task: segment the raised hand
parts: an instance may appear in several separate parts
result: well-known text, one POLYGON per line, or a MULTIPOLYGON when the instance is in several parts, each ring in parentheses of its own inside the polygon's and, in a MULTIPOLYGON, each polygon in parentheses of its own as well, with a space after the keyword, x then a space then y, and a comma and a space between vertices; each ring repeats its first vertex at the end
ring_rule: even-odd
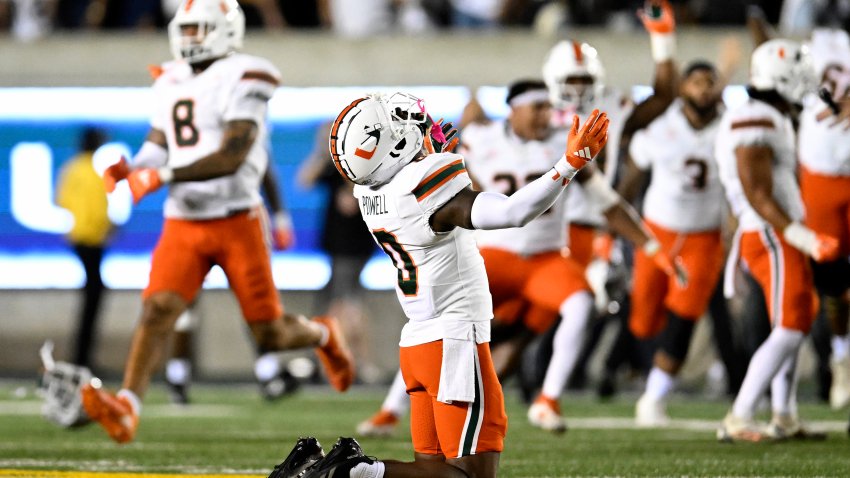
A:
POLYGON ((103 180, 106 191, 110 193, 114 191, 117 183, 127 178, 130 173, 130 169, 125 157, 121 156, 120 160, 106 168, 103 174, 103 180))
POLYGON ((598 109, 595 109, 580 128, 578 115, 574 115, 572 124, 567 141, 565 156, 566 161, 574 168, 578 170, 585 166, 589 162, 600 152, 607 142, 609 121, 606 113, 600 113, 598 109))
POLYGON ((443 118, 433 123, 430 127, 424 141, 425 150, 430 154, 439 153, 448 153, 453 152, 459 142, 458 132, 451 122, 447 122, 443 123, 443 118))
POLYGON ((672 8, 667 0, 647 0, 645 4, 644 8, 637 10, 637 16, 642 22, 646 29, 651 34, 665 34, 675 32, 675 19, 672 8))

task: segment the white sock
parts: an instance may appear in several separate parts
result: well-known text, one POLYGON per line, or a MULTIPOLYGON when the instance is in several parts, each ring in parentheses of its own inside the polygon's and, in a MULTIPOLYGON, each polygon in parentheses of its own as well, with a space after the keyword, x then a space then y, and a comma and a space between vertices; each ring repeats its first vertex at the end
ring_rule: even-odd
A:
POLYGON ((850 354, 850 334, 842 336, 833 335, 831 339, 832 359, 833 361, 837 361, 842 360, 850 354))
POLYGON ((122 389, 117 393, 117 397, 122 397, 126 399, 130 404, 134 414, 137 416, 140 415, 141 407, 141 401, 139 397, 135 393, 128 389, 122 389))
POLYGON ((796 416, 797 408, 796 394, 797 384, 797 352, 786 358, 771 382, 771 406, 773 414, 789 415, 796 416))
POLYGON ((328 343, 330 336, 330 332, 327 326, 321 323, 315 322, 320 326, 321 332, 321 336, 319 342, 317 346, 320 347, 324 347, 328 343))
POLYGON ((557 400, 560 396, 567 381, 574 368, 582 347, 594 300, 588 291, 579 291, 565 300, 560 307, 561 320, 553 339, 553 353, 546 372, 541 393, 547 397, 557 400))
POLYGON ((644 395, 656 401, 663 399, 672 391, 676 384, 676 378, 672 375, 656 366, 654 366, 651 370, 647 379, 646 390, 644 395))
POLYGON ((167 382, 180 385, 185 385, 189 383, 191 379, 191 364, 189 360, 184 358, 173 358, 168 360, 165 371, 167 382))
POLYGON ((262 355, 255 361, 254 368, 255 377, 261 382, 266 382, 277 376, 281 370, 281 366, 279 358, 275 352, 270 352, 262 355))
POLYGON ((784 361, 790 356, 797 353, 804 336, 802 332, 776 326, 765 341, 752 357, 740 390, 733 405, 733 415, 743 419, 751 419, 755 412, 756 405, 784 361))
POLYGON ((406 391, 406 386, 401 371, 399 370, 396 375, 381 407, 382 410, 390 412, 397 417, 403 416, 409 408, 409 398, 406 391))
POLYGON ((350 478, 384 478, 385 466, 383 462, 379 461, 375 461, 373 464, 361 463, 352 468, 349 475, 350 478))

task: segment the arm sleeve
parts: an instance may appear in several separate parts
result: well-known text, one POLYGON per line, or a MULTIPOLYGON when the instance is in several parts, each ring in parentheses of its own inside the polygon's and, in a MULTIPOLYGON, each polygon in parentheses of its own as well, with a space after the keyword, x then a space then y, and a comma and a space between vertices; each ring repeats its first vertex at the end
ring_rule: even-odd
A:
POLYGON ((553 169, 544 175, 523 187, 510 196, 489 192, 483 192, 477 195, 473 203, 471 211, 471 222, 475 229, 498 229, 523 226, 550 208, 556 201, 568 182, 553 169))
POLYGON ((159 168, 166 165, 168 157, 168 151, 158 144, 149 141, 145 141, 132 160, 132 168, 159 168))

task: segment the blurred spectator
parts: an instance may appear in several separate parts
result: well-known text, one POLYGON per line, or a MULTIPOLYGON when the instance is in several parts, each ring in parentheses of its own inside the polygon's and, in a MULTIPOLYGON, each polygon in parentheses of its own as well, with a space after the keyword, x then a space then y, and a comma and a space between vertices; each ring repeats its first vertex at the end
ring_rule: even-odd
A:
POLYGON ((432 28, 433 23, 423 7, 421 0, 318 0, 318 9, 322 24, 329 27, 336 33, 342 36, 356 38, 390 33, 396 30, 405 33, 418 33, 432 28))
POLYGON ((318 297, 318 308, 315 312, 337 317, 349 342, 359 368, 358 374, 361 380, 371 382, 380 379, 379 372, 372 359, 370 351, 368 321, 363 305, 364 290, 360 284, 360 273, 376 250, 375 242, 363 222, 357 201, 353 194, 353 184, 342 177, 334 167, 328 153, 327 144, 331 124, 327 123, 318 129, 315 148, 299 170, 298 181, 304 188, 311 188, 319 184, 326 186, 329 194, 321 240, 321 247, 329 256, 331 263, 331 278, 318 297))
POLYGON ((101 278, 100 269, 105 247, 113 227, 107 214, 107 197, 105 188, 102 180, 93 167, 93 154, 106 140, 105 132, 95 128, 86 128, 82 135, 79 153, 69 160, 60 173, 57 195, 57 204, 72 214, 74 221, 73 227, 67 235, 67 239, 84 267, 86 279, 82 292, 82 302, 80 307, 73 359, 73 363, 91 368, 92 355, 96 342, 96 324, 101 302, 102 294, 105 288, 101 278))

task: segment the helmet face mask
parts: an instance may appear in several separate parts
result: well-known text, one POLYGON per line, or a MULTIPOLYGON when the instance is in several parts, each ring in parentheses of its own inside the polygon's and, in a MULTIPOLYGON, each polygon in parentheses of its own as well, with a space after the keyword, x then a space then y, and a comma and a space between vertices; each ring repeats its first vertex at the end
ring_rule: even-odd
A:
POLYGON ((550 95, 550 100, 555 108, 560 109, 572 108, 579 111, 586 111, 590 109, 595 101, 601 96, 604 89, 604 70, 595 48, 586 43, 579 43, 575 41, 561 41, 551 49, 544 63, 542 73, 550 95))
POLYGON ((375 94, 356 100, 342 111, 334 123, 329 138, 329 148, 334 164, 339 172, 346 178, 357 184, 369 186, 376 186, 386 183, 402 168, 416 158, 422 150, 427 117, 423 101, 411 95, 403 93, 396 93, 390 96, 375 94))
POLYGON ((183 0, 173 19, 168 26, 169 39, 173 56, 178 60, 182 59, 192 64, 218 58, 241 48, 245 27, 245 20, 243 12, 235 0, 183 0))
POLYGON ((804 96, 816 88, 816 80, 814 74, 814 68, 807 48, 797 42, 781 39, 776 39, 763 43, 753 52, 751 64, 750 84, 758 90, 774 90, 784 99, 792 104, 800 104, 804 96))

